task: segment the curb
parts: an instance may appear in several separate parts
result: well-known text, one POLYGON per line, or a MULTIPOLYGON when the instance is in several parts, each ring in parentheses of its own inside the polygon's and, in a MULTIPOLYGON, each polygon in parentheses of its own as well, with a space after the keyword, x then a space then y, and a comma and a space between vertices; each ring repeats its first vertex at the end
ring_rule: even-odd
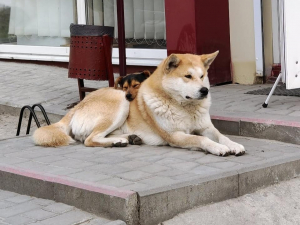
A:
POLYGON ((0 182, 0 189, 18 193, 21 194, 52 200, 74 206, 85 211, 101 216, 104 216, 113 219, 119 219, 127 222, 128 225, 137 224, 138 218, 138 205, 136 192, 124 190, 108 186, 94 184, 87 182, 78 182, 68 178, 51 175, 45 175, 29 170, 21 170, 13 167, 0 164, 0 180, 6 182, 0 182))
POLYGON ((144 192, 138 192, 140 205, 140 225, 149 225, 156 224, 168 220, 181 213, 189 209, 199 206, 222 201, 237 197, 254 192, 261 188, 269 186, 277 183, 283 181, 298 177, 300 174, 300 154, 295 155, 285 159, 278 159, 275 161, 255 166, 237 171, 237 170, 197 180, 192 180, 166 188, 156 189, 144 192))
POLYGON ((125 220, 127 225, 151 225, 158 224, 194 207, 235 198, 255 191, 261 188, 300 176, 300 153, 295 153, 284 159, 279 158, 267 163, 257 162, 257 164, 247 168, 233 170, 203 178, 191 179, 181 183, 145 191, 135 192, 102 185, 97 185, 87 182, 80 183, 68 178, 46 175, 42 175, 38 173, 26 170, 21 170, 11 167, 0 165, 0 180, 5 180, 5 182, 0 182, 0 189, 41 198, 48 199, 74 206, 85 211, 117 220, 124 220, 122 221, 113 221, 112 225, 123 225, 125 220))
POLYGON ((220 132, 228 135, 232 135, 248 137, 252 137, 260 139, 266 139, 279 141, 287 143, 296 144, 300 145, 300 122, 292 121, 286 121, 272 120, 249 118, 237 118, 231 117, 211 116, 212 121, 214 125, 220 132))

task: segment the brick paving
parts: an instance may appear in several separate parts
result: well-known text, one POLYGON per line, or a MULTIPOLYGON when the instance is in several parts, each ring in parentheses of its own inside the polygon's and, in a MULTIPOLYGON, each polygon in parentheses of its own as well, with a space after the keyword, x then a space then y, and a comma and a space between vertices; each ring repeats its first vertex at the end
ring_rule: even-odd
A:
MULTIPOLYGON (((64 115, 66 112, 65 108, 70 104, 79 101, 79 97, 78 93, 76 80, 67 78, 68 69, 49 66, 0 61, 0 70, 1 76, 0 87, 0 105, 7 105, 16 107, 20 107, 27 104, 42 103, 49 112, 53 112, 57 114, 64 115)), ((256 90, 262 88, 271 87, 271 84, 261 85, 237 85, 233 84, 214 87, 211 88, 213 103, 211 109, 211 114, 217 116, 246 117, 284 119, 282 120, 299 121, 300 113, 300 101, 299 97, 281 96, 272 96, 268 108, 262 108, 262 103, 266 100, 266 95, 250 95, 245 93, 252 90, 256 90)), ((86 81, 86 86, 93 87, 104 87, 108 85, 108 81, 86 81)))
POLYGON ((213 87, 211 89, 212 94, 212 99, 211 114, 216 116, 241 117, 253 118, 282 120, 287 121, 300 121, 300 97, 284 96, 272 96, 268 106, 268 108, 263 108, 262 105, 266 99, 267 95, 256 95, 244 94, 247 92, 252 90, 256 90, 262 88, 270 87, 273 86, 269 84, 259 85, 243 85, 231 84, 233 85, 228 85, 213 87))
POLYGON ((2 190, 0 190, 0 225, 75 225, 125 225, 124 221, 112 221, 108 219, 99 217, 89 213, 80 210, 72 206, 67 205, 62 203, 59 203, 49 200, 32 197, 11 192, 2 190))
POLYGON ((142 191, 146 191, 161 187, 182 183, 191 180, 208 177, 214 175, 222 174, 226 172, 237 171, 257 165, 262 165, 279 159, 300 156, 300 146, 267 140, 259 140, 251 138, 231 136, 232 139, 244 145, 247 151, 245 155, 241 157, 232 156, 224 157, 219 157, 199 151, 193 151, 165 146, 161 147, 157 146, 130 146, 122 148, 87 148, 83 144, 79 143, 69 146, 57 148, 47 148, 34 145, 30 137, 23 137, 4 140, 0 141, 0 166, 11 166, 20 170, 28 171, 32 171, 46 175, 54 175, 69 180, 97 185, 102 185, 115 187, 123 190, 142 191))

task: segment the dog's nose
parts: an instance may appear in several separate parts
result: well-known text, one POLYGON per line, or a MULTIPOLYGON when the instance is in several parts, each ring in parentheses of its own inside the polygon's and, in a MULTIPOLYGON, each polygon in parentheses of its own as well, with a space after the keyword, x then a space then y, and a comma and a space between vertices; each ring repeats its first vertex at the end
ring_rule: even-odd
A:
POLYGON ((207 95, 209 91, 208 88, 204 87, 203 86, 200 90, 201 95, 206 96, 207 95))
POLYGON ((133 94, 130 93, 126 94, 126 98, 129 99, 133 98, 132 97, 132 95, 133 94))

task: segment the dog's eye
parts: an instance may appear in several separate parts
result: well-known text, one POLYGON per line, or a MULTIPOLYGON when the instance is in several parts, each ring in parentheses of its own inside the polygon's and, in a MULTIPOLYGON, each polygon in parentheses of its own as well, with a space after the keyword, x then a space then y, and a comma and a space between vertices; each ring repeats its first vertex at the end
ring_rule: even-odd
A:
POLYGON ((204 76, 203 74, 200 78, 202 79, 204 76))
POLYGON ((127 87, 123 87, 123 89, 125 92, 128 88, 127 87))
POLYGON ((132 87, 136 88, 140 85, 138 84, 136 84, 132 87))
POLYGON ((190 75, 185 75, 186 78, 191 79, 192 79, 192 76, 190 75))

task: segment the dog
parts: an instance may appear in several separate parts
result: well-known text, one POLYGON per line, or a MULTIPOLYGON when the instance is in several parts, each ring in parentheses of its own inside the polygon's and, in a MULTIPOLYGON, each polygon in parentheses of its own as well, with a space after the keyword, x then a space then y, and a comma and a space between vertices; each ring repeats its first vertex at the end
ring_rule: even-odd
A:
POLYGON ((146 70, 145 71, 138 73, 129 74, 123 77, 120 77, 116 79, 114 87, 117 89, 120 87, 122 90, 126 92, 126 98, 128 101, 132 101, 136 96, 138 92, 138 90, 142 82, 146 80, 150 75, 150 71, 146 70))
POLYGON ((209 109, 211 104, 210 87, 207 71, 218 54, 218 51, 211 54, 200 55, 184 54, 172 54, 164 60, 160 64, 152 75, 144 81, 139 90, 136 98, 130 102, 126 100, 124 92, 120 90, 105 88, 94 92, 89 95, 60 121, 55 124, 37 129, 33 136, 36 145, 51 146, 67 145, 75 141, 71 138, 84 142, 87 147, 98 147, 125 146, 129 143, 143 143, 149 145, 165 145, 196 150, 203 150, 219 156, 226 156, 230 154, 241 155, 245 153, 245 147, 233 141, 221 134, 212 124, 209 113, 209 109))

